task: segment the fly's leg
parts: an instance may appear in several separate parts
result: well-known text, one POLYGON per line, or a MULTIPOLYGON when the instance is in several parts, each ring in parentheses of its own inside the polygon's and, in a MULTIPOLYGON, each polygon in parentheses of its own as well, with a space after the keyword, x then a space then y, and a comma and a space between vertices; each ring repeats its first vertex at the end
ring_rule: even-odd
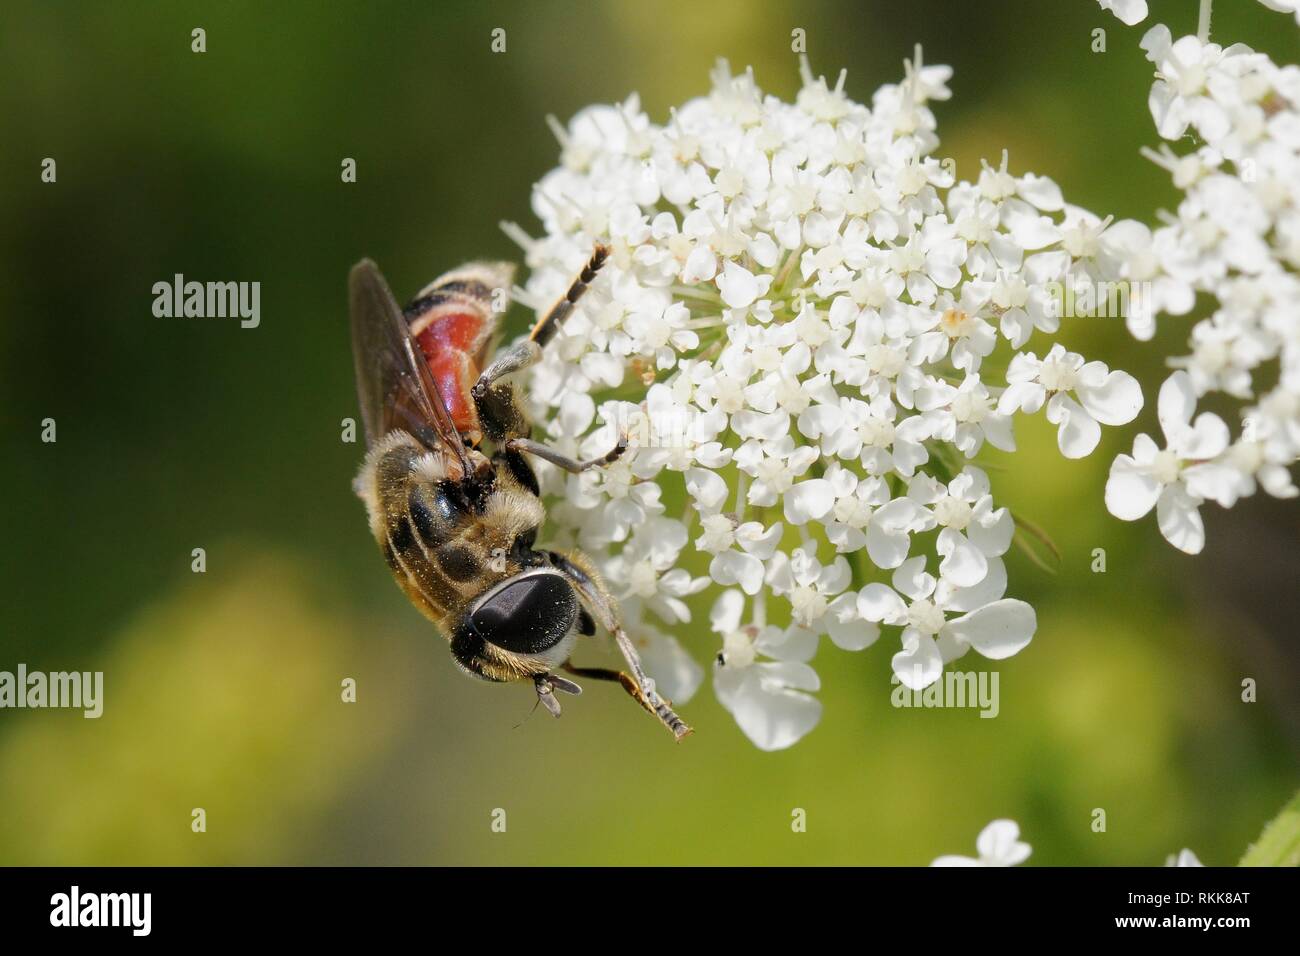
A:
MULTIPOLYGON (((631 674, 611 670, 585 669, 586 676, 619 682, 631 696, 670 730, 678 741, 691 733, 691 728, 672 710, 671 703, 657 692, 654 682, 644 670, 638 653, 620 622, 616 602, 587 558, 577 551, 567 555, 552 551, 545 553, 551 564, 568 579, 598 623, 612 634, 628 665, 631 674)), ((566 663, 566 670, 577 673, 566 663)))
POLYGON ((470 390, 485 435, 496 444, 510 438, 527 438, 531 429, 511 383, 502 380, 507 376, 527 369, 540 360, 543 350, 585 292, 608 257, 608 247, 597 245, 591 257, 560 301, 536 324, 528 338, 508 348, 490 362, 470 390))
POLYGON ((538 343, 530 338, 522 341, 506 350, 495 358, 482 373, 471 390, 471 394, 476 403, 480 403, 488 395, 489 391, 496 382, 507 375, 526 369, 540 360, 542 348, 538 343))
POLYGON ((537 322, 527 339, 509 348, 488 365, 472 389, 472 394, 476 402, 484 397, 495 382, 507 375, 526 369, 538 361, 546 344, 550 341, 586 291, 607 259, 609 252, 608 247, 598 244, 589 260, 561 299, 537 322))
POLYGON ((586 291, 608 258, 609 248, 601 244, 596 244, 592 255, 563 297, 537 324, 528 338, 542 348, 547 344, 571 312, 576 303, 586 291))
POLYGON ((534 676, 535 689, 539 702, 556 718, 561 717, 561 708, 556 695, 556 690, 576 696, 581 694, 581 687, 574 682, 549 674, 534 676))
MULTIPOLYGON (((553 337, 587 289, 608 257, 609 248, 598 244, 588 262, 563 297, 534 327, 528 339, 518 343, 493 361, 483 373, 473 389, 475 399, 485 405, 493 383, 503 376, 526 369, 540 360, 543 348, 553 337)), ((506 450, 529 454, 547 461, 573 474, 613 463, 627 450, 626 434, 621 434, 614 448, 604 455, 588 461, 579 461, 529 438, 526 429, 516 429, 505 443, 506 450)))
POLYGON ((563 665, 565 671, 576 676, 619 683, 627 693, 647 711, 661 721, 674 735, 675 740, 680 740, 691 733, 692 729, 683 722, 671 708, 671 703, 654 691, 652 681, 645 677, 650 689, 649 696, 636 679, 624 672, 605 668, 578 667, 569 662, 563 665))
POLYGON ((570 473, 577 474, 592 468, 607 466, 618 460, 627 451, 628 443, 626 434, 621 433, 613 449, 601 456, 585 461, 580 461, 566 455, 546 445, 527 438, 512 438, 505 441, 505 449, 535 456, 551 463, 570 473))

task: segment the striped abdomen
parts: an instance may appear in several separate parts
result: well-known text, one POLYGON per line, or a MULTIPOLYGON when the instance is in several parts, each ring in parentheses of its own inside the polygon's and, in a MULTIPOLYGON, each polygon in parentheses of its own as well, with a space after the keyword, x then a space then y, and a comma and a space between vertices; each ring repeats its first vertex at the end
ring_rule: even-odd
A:
POLYGON ((514 266, 504 263, 471 263, 435 279, 404 310, 411 331, 427 362, 438 391, 458 430, 475 445, 482 439, 481 427, 470 390, 477 380, 496 330, 499 310, 503 308, 514 266))

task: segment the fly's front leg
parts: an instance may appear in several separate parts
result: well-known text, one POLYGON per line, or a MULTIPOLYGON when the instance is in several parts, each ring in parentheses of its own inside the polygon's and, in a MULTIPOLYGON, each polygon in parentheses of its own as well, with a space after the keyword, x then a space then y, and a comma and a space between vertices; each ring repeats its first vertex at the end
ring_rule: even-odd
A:
POLYGON ((507 375, 527 369, 539 361, 542 353, 542 346, 531 338, 522 341, 509 348, 494 359, 482 373, 471 390, 472 396, 476 401, 481 401, 495 382, 507 375))
POLYGON ((678 742, 691 733, 692 729, 672 710, 671 703, 657 692, 654 682, 644 670, 638 653, 620 622, 616 603, 588 560, 578 552, 567 555, 556 552, 546 552, 551 564, 568 579, 601 626, 610 631, 632 674, 603 669, 589 668, 577 669, 566 663, 565 669, 580 676, 616 681, 649 712, 662 722, 678 742))
POLYGON ((561 299, 537 322, 527 339, 512 346, 490 363, 472 388, 472 395, 476 401, 483 400, 495 382, 507 375, 527 369, 541 359, 543 348, 553 337, 585 292, 608 257, 608 247, 598 244, 589 260, 561 299))
MULTIPOLYGON (((576 676, 619 683, 625 691, 645 709, 673 729, 673 725, 665 717, 665 712, 675 718, 667 702, 662 698, 658 698, 658 705, 651 702, 633 677, 624 672, 606 668, 580 667, 568 662, 563 665, 565 671, 576 676)), ((678 720, 677 723, 684 728, 684 733, 678 734, 674 729, 675 736, 683 736, 691 730, 678 720)))
POLYGON ((549 462, 570 473, 577 474, 592 468, 607 466, 618 460, 627 451, 628 443, 626 434, 621 433, 614 447, 604 455, 585 461, 580 461, 564 454, 544 444, 523 437, 507 439, 505 445, 507 450, 528 454, 549 462))
POLYGON ((557 690, 575 696, 582 694, 580 686, 569 680, 550 674, 541 674, 533 678, 538 701, 555 717, 561 717, 561 708, 558 700, 555 695, 557 690))
POLYGON ((671 702, 656 693, 652 679, 643 676, 649 686, 648 692, 635 678, 625 672, 604 668, 579 667, 567 662, 563 669, 576 676, 619 683, 627 693, 649 713, 661 721, 674 735, 675 740, 679 740, 692 733, 692 729, 683 722, 671 708, 671 702))

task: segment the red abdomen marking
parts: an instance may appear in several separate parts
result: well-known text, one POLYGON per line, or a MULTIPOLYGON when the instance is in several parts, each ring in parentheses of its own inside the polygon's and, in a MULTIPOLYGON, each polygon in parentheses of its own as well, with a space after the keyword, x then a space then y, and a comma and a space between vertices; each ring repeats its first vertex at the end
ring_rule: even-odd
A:
POLYGON ((479 436, 480 428, 476 410, 470 391, 480 373, 473 351, 481 344, 484 322, 482 315, 466 312, 455 312, 433 317, 415 336, 428 364, 439 393, 458 430, 476 441, 479 436))

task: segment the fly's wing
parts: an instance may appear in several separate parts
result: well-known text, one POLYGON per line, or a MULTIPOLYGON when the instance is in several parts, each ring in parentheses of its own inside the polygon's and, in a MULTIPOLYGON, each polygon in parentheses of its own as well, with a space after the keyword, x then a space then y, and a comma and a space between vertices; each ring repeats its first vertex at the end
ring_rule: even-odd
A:
POLYGON ((462 439, 449 414, 398 305, 377 266, 371 260, 362 260, 350 272, 349 287, 352 345, 358 392, 368 448, 392 429, 403 429, 432 449, 442 449, 459 461, 463 476, 470 472, 462 439))

